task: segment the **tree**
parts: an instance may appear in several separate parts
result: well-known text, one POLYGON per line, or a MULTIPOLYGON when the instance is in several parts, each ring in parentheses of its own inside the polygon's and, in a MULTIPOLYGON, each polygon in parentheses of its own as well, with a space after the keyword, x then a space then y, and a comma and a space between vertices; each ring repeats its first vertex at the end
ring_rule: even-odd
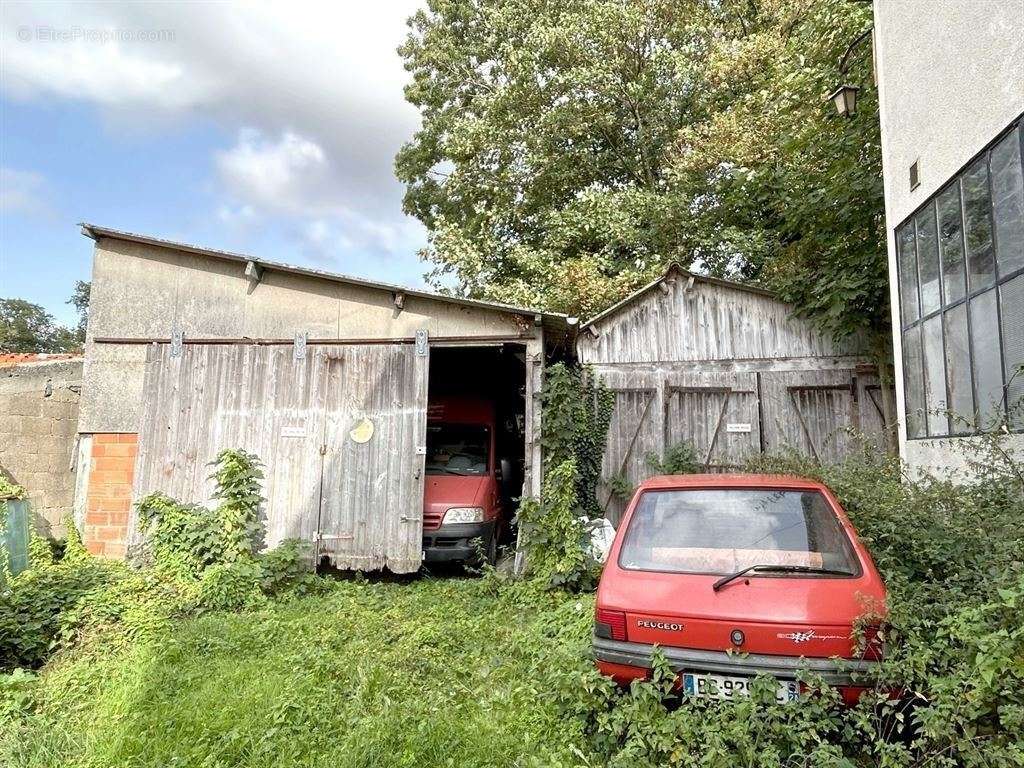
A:
POLYGON ((850 76, 861 86, 862 110, 856 121, 840 121, 823 98, 839 78, 837 62, 849 42, 870 24, 870 7, 850 0, 512 0, 498 4, 476 0, 433 0, 410 20, 411 34, 400 50, 414 78, 405 95, 422 113, 422 127, 396 158, 396 172, 407 185, 404 208, 424 222, 432 234, 425 256, 433 263, 432 280, 454 275, 459 290, 473 296, 529 303, 588 317, 646 281, 672 260, 718 275, 762 282, 835 337, 867 332, 881 346, 888 333, 887 287, 876 97, 869 73, 869 57, 861 53, 850 76))
POLYGON ((83 345, 85 341, 88 319, 88 315, 91 287, 91 283, 86 281, 76 281, 74 289, 71 297, 66 303, 74 306, 79 316, 79 321, 75 331, 75 339, 79 345, 83 345))
POLYGON ((0 352, 14 353, 25 352, 55 352, 63 342, 62 329, 42 307, 20 299, 0 299, 0 352))

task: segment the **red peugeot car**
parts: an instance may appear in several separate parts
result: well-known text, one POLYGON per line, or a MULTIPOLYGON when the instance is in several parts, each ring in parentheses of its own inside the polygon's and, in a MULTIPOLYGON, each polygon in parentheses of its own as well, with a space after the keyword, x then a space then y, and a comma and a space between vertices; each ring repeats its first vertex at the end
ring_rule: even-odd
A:
POLYGON ((854 703, 869 684, 870 673, 881 658, 882 647, 877 628, 885 609, 885 587, 872 561, 834 495, 820 482, 786 476, 756 475, 655 476, 640 485, 624 515, 608 557, 598 589, 593 643, 597 667, 621 684, 649 675, 653 650, 657 645, 680 676, 678 684, 684 694, 723 698, 746 695, 756 674, 768 674, 778 680, 777 698, 782 702, 798 697, 797 671, 807 669, 839 689, 845 702, 854 703), (854 626, 870 616, 861 644, 854 639, 854 626))

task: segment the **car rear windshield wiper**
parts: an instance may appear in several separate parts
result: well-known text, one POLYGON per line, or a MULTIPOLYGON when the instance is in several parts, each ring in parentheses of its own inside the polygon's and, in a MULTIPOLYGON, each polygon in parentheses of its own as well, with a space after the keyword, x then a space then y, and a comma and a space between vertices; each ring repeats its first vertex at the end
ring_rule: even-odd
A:
POLYGON ((852 576, 851 572, 844 570, 821 568, 811 566, 787 565, 755 564, 742 569, 732 574, 723 577, 713 584, 713 590, 717 592, 731 582, 751 572, 782 573, 807 573, 829 575, 852 576))

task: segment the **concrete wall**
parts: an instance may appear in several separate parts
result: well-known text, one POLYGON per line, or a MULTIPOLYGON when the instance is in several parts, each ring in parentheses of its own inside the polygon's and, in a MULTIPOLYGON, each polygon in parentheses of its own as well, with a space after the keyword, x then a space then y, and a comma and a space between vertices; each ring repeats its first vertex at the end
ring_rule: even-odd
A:
MULTIPOLYGON (((1015 0, 874 0, 875 34, 875 67, 879 90, 889 269, 894 328, 899 328, 895 229, 1024 111, 1024 1, 1015 0), (920 186, 910 189, 909 166, 919 161, 920 186)), ((912 442, 906 440, 901 335, 894 333, 896 387, 901 453, 910 464, 937 470, 964 466, 961 453, 966 437, 912 442)), ((1024 447, 1024 436, 1015 436, 1010 442, 1024 447)))
POLYGON ((0 468, 18 484, 27 489, 37 531, 57 537, 64 535, 63 521, 72 514, 76 473, 72 466, 75 444, 83 363, 81 359, 33 362, 0 367, 0 468))
POLYGON ((257 285, 245 278, 244 264, 163 247, 102 237, 95 248, 80 432, 138 432, 146 346, 93 343, 96 337, 139 338, 169 338, 173 328, 181 328, 186 338, 293 338, 296 333, 307 333, 309 338, 394 338, 414 336, 417 330, 426 329, 431 337, 517 335, 522 329, 522 320, 514 314, 407 295, 401 312, 395 305, 392 292, 267 269, 257 285))

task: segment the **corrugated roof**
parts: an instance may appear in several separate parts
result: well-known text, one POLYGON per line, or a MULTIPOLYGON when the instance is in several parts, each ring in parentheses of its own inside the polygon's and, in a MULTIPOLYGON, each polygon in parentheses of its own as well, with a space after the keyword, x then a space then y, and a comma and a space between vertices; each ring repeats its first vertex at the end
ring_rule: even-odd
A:
POLYGON ((575 323, 567 315, 483 300, 439 294, 434 292, 337 273, 268 260, 250 255, 220 250, 123 231, 83 222, 80 226, 83 234, 98 242, 102 237, 171 249, 244 264, 252 262, 261 268, 311 277, 357 286, 477 308, 530 316, 540 316, 545 328, 566 334, 575 323))
POLYGON ((672 276, 678 276, 686 278, 693 278, 695 282, 703 282, 727 287, 773 298, 777 298, 771 291, 751 284, 704 275, 687 270, 675 263, 668 266, 663 274, 615 304, 591 318, 581 325, 580 330, 587 328, 599 321, 620 311, 672 276))

